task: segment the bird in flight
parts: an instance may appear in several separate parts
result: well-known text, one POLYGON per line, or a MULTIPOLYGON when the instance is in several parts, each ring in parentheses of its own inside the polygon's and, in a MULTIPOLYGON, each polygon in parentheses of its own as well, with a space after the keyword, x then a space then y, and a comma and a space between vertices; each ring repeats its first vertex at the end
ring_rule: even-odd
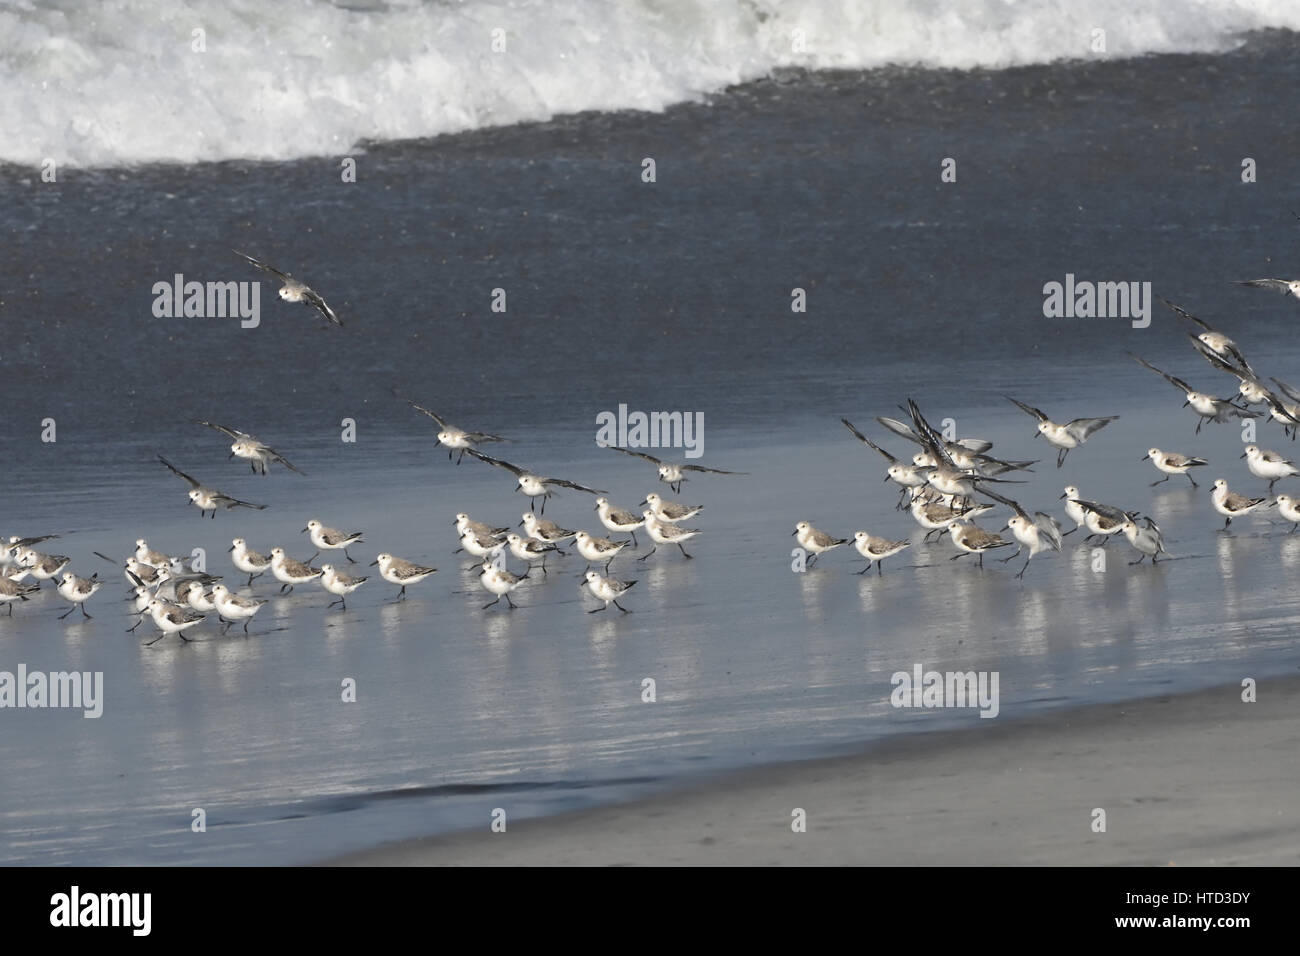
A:
POLYGON ((250 434, 222 425, 195 419, 193 423, 205 426, 220 432, 235 440, 231 446, 231 458, 238 457, 249 461, 253 472, 265 475, 267 462, 276 462, 299 474, 304 474, 274 449, 250 434))
POLYGON ((536 498, 542 498, 541 513, 544 513, 545 501, 554 494, 550 486, 564 487, 596 495, 606 495, 605 491, 594 489, 563 479, 539 476, 525 469, 507 462, 485 455, 471 448, 466 448, 469 454, 481 461, 512 472, 518 479, 516 489, 531 498, 530 509, 534 507, 536 498))
POLYGON ((231 250, 258 269, 279 278, 283 284, 278 294, 284 301, 301 303, 311 306, 318 310, 329 323, 339 326, 343 324, 321 295, 304 283, 281 271, 239 251, 231 250))
POLYGON ((206 515, 206 511, 211 511, 214 520, 218 509, 230 510, 235 507, 245 507, 263 511, 267 506, 243 501, 204 486, 194 478, 181 471, 160 455, 157 459, 176 475, 186 481, 192 487, 188 494, 190 502, 200 509, 201 517, 206 515))
POLYGON ((729 471, 696 465, 665 462, 651 455, 616 446, 610 445, 611 450, 648 461, 656 465, 658 469, 659 480, 669 485, 675 493, 680 493, 681 483, 687 479, 682 472, 690 471, 702 473, 733 475, 744 475, 748 473, 729 471))

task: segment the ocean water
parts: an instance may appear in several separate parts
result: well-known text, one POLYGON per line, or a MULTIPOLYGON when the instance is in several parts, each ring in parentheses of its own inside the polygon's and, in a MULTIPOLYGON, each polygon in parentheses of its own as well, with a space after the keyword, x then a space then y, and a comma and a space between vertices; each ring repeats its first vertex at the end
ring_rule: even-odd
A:
MULTIPOLYGON (((739 767, 851 750, 887 736, 982 723, 973 711, 917 712, 889 706, 890 674, 913 667, 999 671, 1002 718, 1295 672, 1299 538, 1264 514, 1220 535, 1207 488, 1216 476, 1253 495, 1265 490, 1243 467, 1239 425, 1196 426, 1179 395, 1128 352, 1221 395, 1236 384, 1195 355, 1174 315, 1157 304, 1146 329, 1122 319, 1044 319, 1043 284, 1066 278, 1139 281, 1231 333, 1264 375, 1300 380, 1299 302, 1231 283, 1290 270, 1300 232, 1292 110, 1300 45, 1290 4, 1069 5, 637 5, 391 4, 364 10, 315 3, 276 23, 239 4, 144 10, 107 4, 91 19, 43 2, 0 12, 0 70, 18 93, 0 107, 0 290, 5 534, 61 533, 56 550, 109 580, 81 619, 49 591, 0 618, 0 669, 104 671, 105 713, 0 710, 0 861, 7 863, 297 863, 447 830, 623 799, 739 767), (689 561, 674 549, 615 560, 614 574, 638 581, 618 611, 588 615, 575 555, 530 576, 513 611, 489 609, 450 526, 455 512, 512 525, 528 506, 509 474, 434 447, 435 426, 392 395, 394 389, 464 425, 512 437, 499 456, 601 489, 626 508, 657 488, 653 466, 596 447, 597 415, 620 407, 704 413, 704 464, 748 474, 691 477, 681 497, 704 507, 689 561), (845 416, 898 456, 913 449, 875 424, 907 398, 1007 457, 1044 459, 1011 494, 1032 509, 1057 510, 1062 487, 1156 517, 1175 560, 1136 568, 1124 543, 1110 543, 1103 572, 1072 534, 1062 554, 976 569, 945 541, 927 546, 883 479, 883 462, 838 423, 845 416), (193 644, 126 633, 125 581, 93 552, 125 557, 138 536, 171 553, 202 547, 219 574, 232 536, 306 557, 308 518, 367 532, 358 559, 385 550, 440 567, 401 604, 376 576, 338 612, 315 587, 279 599, 263 578, 250 591, 273 599, 244 636, 200 629, 193 644), (155 282, 258 280, 234 247, 311 281, 346 322, 334 330, 262 287, 262 322, 153 316, 155 282), (859 529, 914 540, 877 578, 842 548, 802 575, 790 570, 797 520, 846 536, 859 529), (1007 393, 1059 417, 1119 415, 1061 467, 1007 393), (265 437, 307 473, 252 476, 195 417, 227 423, 265 437), (157 453, 210 484, 269 507, 200 519, 157 453), (1152 444, 1209 458, 1199 489, 1160 477, 1141 457, 1152 444), (781 52, 788 31, 812 22, 810 63, 781 52), (189 60, 190 22, 211 24, 202 65, 189 60), (485 36, 506 21, 509 51, 493 60, 485 36), (1106 24, 1109 53, 1088 54, 1092 24, 1106 24), (356 158, 356 183, 340 180, 340 156, 356 158), (57 157, 57 182, 42 182, 43 157, 57 157), (956 159, 957 182, 940 182, 943 159, 956 159), (792 289, 806 290, 807 312, 791 312, 792 289), (339 699, 343 679, 356 680, 357 702, 339 699)), ((599 530, 589 496, 564 490, 545 512, 568 528, 599 530)), ((1280 427, 1260 424, 1259 443, 1291 453, 1280 427)))

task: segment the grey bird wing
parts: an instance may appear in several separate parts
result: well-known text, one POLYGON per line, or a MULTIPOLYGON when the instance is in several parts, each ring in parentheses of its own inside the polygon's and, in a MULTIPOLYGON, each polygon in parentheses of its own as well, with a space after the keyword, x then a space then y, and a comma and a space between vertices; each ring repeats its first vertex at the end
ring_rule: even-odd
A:
POLYGON ((545 484, 552 484, 597 495, 604 495, 609 493, 605 491, 590 488, 568 480, 552 478, 543 479, 545 484))
POLYGON ((201 488, 202 484, 192 477, 178 469, 168 461, 162 455, 157 455, 158 460, 166 466, 169 470, 189 483, 192 488, 201 488))
POLYGON ((466 449, 467 453, 476 458, 484 462, 510 471, 519 477, 529 473, 524 469, 502 460, 496 459, 479 452, 474 449, 466 449))
POLYGON ((1083 499, 1069 499, 1084 508, 1112 521, 1121 522, 1128 518, 1129 514, 1115 507, 1083 499))
POLYGON ((902 437, 917 444, 925 444, 912 428, 905 423, 895 419, 886 417, 877 417, 876 421, 884 427, 902 437))
POLYGON ((435 412, 416 403, 408 399, 404 399, 412 408, 435 420, 440 427, 444 429, 451 427, 447 421, 435 412))
POLYGON ((276 276, 285 281, 292 281, 292 276, 237 250, 232 250, 234 253, 244 259, 249 263, 260 270, 276 276))
POLYGON ((1003 396, 1025 412, 1041 422, 1051 421, 1046 414, 1040 410, 1036 408, 1023 403, 1009 396, 1003 396))
POLYGON ((223 425, 201 420, 192 420, 192 423, 202 425, 218 431, 235 440, 246 440, 257 441, 252 435, 223 425))
POLYGON ((929 451, 936 461, 955 467, 951 457, 940 434, 934 430, 922 414, 914 400, 907 398, 907 406, 915 430, 922 445, 929 451))
POLYGON ((643 453, 634 451, 617 446, 610 445, 604 447, 609 447, 610 449, 630 456, 637 457, 650 462, 660 465, 666 464, 663 461, 650 455, 643 453))
POLYGON ((1033 520, 1041 536, 1045 538, 1052 549, 1057 551, 1061 549, 1063 539, 1059 522, 1052 516, 1040 511, 1035 513, 1033 520))
POLYGON ((682 470, 686 470, 704 473, 711 473, 731 475, 745 475, 748 473, 743 473, 695 465, 685 464, 677 466, 682 470))
POLYGON ((1273 278, 1259 278, 1261 279, 1243 280, 1237 281, 1236 284, 1250 287, 1263 288, 1268 289, 1286 294, 1290 292, 1289 283, 1285 280, 1273 278))
POLYGON ((1166 299, 1161 298, 1161 301, 1168 307, 1180 316, 1192 322, 1208 332, 1214 332, 1216 331, 1207 323, 1166 299))
POLYGON ((970 451, 979 454, 989 451, 993 446, 993 442, 981 439, 963 438, 958 440, 954 443, 970 451))
POLYGON ((1276 378, 1270 379, 1275 383, 1284 395, 1293 402, 1300 403, 1300 391, 1280 380, 1276 378))
POLYGON ((1184 392, 1191 392, 1195 390, 1188 383, 1157 368, 1138 356, 1134 355, 1132 357, 1142 365, 1148 369, 1160 375, 1177 388, 1184 392))
POLYGON ((332 324, 341 327, 343 324, 334 311, 325 301, 321 295, 309 287, 304 287, 303 294, 308 302, 313 306, 332 324))
POLYGON ((1011 508, 1021 517, 1028 519, 1029 515, 1018 503, 1013 500, 1003 496, 981 485, 976 490, 978 493, 997 501, 1011 508))
POLYGON ((1066 424, 1066 429, 1079 440, 1083 440, 1113 421, 1117 420, 1120 416, 1109 416, 1097 418, 1081 418, 1073 420, 1066 424))
POLYGON ((857 439, 876 451, 886 459, 891 464, 897 464, 897 459, 859 431, 856 427, 845 418, 841 418, 841 422, 850 430, 857 439))

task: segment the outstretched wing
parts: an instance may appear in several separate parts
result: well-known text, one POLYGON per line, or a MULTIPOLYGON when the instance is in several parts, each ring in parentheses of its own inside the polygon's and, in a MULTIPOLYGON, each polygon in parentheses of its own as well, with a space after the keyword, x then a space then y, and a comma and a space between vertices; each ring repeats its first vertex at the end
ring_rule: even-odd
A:
POLYGON ((978 493, 997 501, 1011 508, 1020 516, 1024 518, 1029 518, 1028 514, 1018 503, 991 490, 982 486, 975 488, 978 493))
POLYGON ((1066 426, 1067 431, 1081 441, 1086 439, 1091 435, 1119 417, 1118 415, 1096 418, 1081 418, 1070 421, 1066 426))
POLYGON ((1121 522, 1129 518, 1129 514, 1115 507, 1083 499, 1070 499, 1086 510, 1094 512, 1111 521, 1121 522))
POLYGON ((1206 331, 1211 332, 1215 331, 1212 327, 1202 320, 1166 299, 1161 298, 1161 301, 1168 307, 1182 317, 1201 327, 1206 331))
POLYGON ((200 488, 202 484, 192 477, 178 469, 162 456, 158 455, 158 460, 164 464, 169 470, 189 483, 192 488, 200 488))
POLYGON ((222 425, 201 420, 192 420, 192 423, 202 425, 218 431, 237 441, 242 440, 250 440, 257 441, 254 437, 241 431, 222 425))
POLYGON ((408 399, 404 399, 412 408, 422 413, 431 418, 443 429, 451 427, 445 419, 433 411, 418 404, 408 399))
POLYGON ((249 263, 260 270, 276 276, 283 280, 290 280, 292 277, 288 274, 283 272, 237 250, 232 250, 235 254, 246 260, 249 263))
POLYGON ((677 466, 682 470, 686 470, 704 473, 712 473, 730 475, 744 475, 748 473, 743 473, 689 464, 684 464, 677 466))
POLYGON ((325 301, 322 296, 314 290, 308 287, 303 287, 303 297, 313 306, 332 324, 338 326, 344 325, 332 309, 325 301))
POLYGON ((886 417, 877 417, 875 420, 883 426, 901 437, 918 444, 924 444, 913 429, 905 423, 898 420, 886 417))
POLYGON ((859 431, 855 426, 846 419, 842 417, 841 421, 854 435, 857 439, 873 449, 883 456, 891 465, 897 464, 897 459, 859 431))
POLYGON ((513 473, 518 477, 528 474, 527 470, 502 460, 496 459, 481 453, 473 449, 466 449, 466 452, 472 456, 482 461, 495 466, 503 468, 513 473))
POLYGON ((601 495, 609 494, 608 492, 590 488, 568 480, 551 478, 547 478, 544 483, 556 485, 592 494, 601 495))
POLYGON ((663 461, 650 455, 643 453, 634 451, 617 446, 603 446, 627 455, 640 458, 658 465, 664 465, 663 461))
POLYGON ((1043 512, 1036 512, 1033 520, 1041 536, 1046 539, 1050 547, 1057 552, 1061 549, 1063 538, 1059 522, 1053 517, 1043 512))
POLYGON ((1003 396, 1028 414, 1034 417, 1041 422, 1050 421, 1044 412, 1034 407, 1025 404, 1008 396, 1003 396))
POLYGON ((1160 375, 1164 378, 1171 384, 1185 392, 1195 391, 1186 382, 1157 368, 1138 356, 1132 355, 1135 360, 1148 369, 1160 375))
POLYGON ((1268 289, 1285 294, 1290 292, 1290 284, 1285 280, 1273 278, 1261 278, 1257 279, 1239 281, 1235 284, 1252 287, 1268 289))

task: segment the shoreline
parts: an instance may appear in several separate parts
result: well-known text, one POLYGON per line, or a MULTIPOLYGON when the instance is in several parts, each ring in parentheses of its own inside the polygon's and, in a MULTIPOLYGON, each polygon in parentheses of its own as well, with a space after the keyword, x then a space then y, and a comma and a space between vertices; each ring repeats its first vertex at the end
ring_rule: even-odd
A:
POLYGON ((1256 687, 1257 703, 1243 703, 1238 683, 1179 695, 1106 704, 974 728, 911 735, 878 743, 855 755, 772 765, 731 774, 682 790, 608 807, 508 823, 506 833, 491 833, 487 806, 481 829, 395 843, 325 861, 318 865, 518 865, 1293 865, 1300 861, 1300 793, 1295 786, 1294 745, 1300 731, 1300 676, 1264 680, 1256 687), (792 809, 807 811, 807 832, 791 832, 792 809), (1106 811, 1106 833, 1092 832, 1094 807, 1106 811))

